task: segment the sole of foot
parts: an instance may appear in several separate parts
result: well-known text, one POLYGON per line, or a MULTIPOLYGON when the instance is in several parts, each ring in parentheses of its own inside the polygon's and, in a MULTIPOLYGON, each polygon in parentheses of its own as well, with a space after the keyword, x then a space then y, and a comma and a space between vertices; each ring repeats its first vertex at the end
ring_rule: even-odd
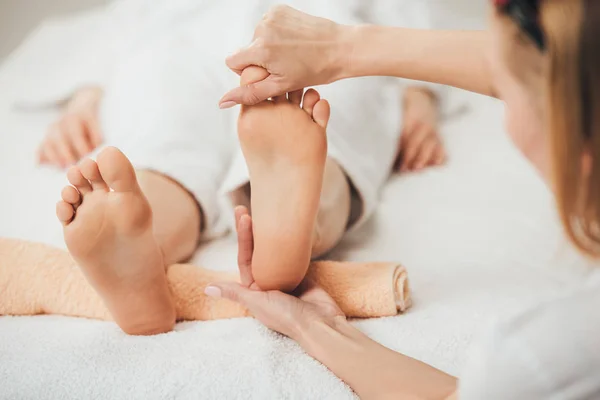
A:
POLYGON ((133 167, 125 155, 115 148, 108 147, 99 154, 96 162, 88 159, 68 170, 67 177, 72 186, 65 187, 62 192, 62 200, 57 203, 57 216, 64 226, 64 238, 71 255, 79 265, 88 280, 102 298, 109 311, 119 326, 128 334, 147 335, 171 331, 175 322, 175 311, 167 283, 162 254, 152 232, 152 212, 149 203, 139 187, 133 167))
MULTIPOLYGON (((253 273, 256 283, 264 290, 275 290, 292 291, 304 279, 310 260, 327 151, 326 130, 330 113, 329 102, 320 99, 319 93, 311 89, 304 93, 299 90, 250 107, 242 107, 238 122, 238 134, 249 171, 251 190, 251 206, 254 236, 253 273)), ((242 84, 248 84, 264 79, 266 73, 262 68, 250 67, 242 73, 242 84)))

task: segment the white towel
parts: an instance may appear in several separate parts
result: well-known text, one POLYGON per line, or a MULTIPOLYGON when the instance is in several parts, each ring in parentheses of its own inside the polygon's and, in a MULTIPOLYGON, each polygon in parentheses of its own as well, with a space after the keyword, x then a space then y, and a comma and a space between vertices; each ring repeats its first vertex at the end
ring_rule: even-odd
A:
MULTIPOLYGON (((473 110, 467 115, 447 121, 442 129, 450 157, 448 166, 393 179, 384 193, 384 201, 371 222, 344 240, 333 257, 357 261, 396 260, 406 264, 412 281, 415 308, 399 317, 356 322, 358 327, 383 344, 459 376, 465 353, 474 336, 496 318, 502 318, 579 283, 588 273, 588 265, 566 245, 554 214, 552 196, 534 172, 508 142, 502 131, 501 103, 469 95, 473 110)), ((354 398, 350 390, 321 365, 306 355, 291 341, 273 333, 251 319, 180 324, 174 333, 145 338, 125 336, 113 323, 50 316, 40 317, 0 317, 0 399, 337 399, 354 398)), ((21 78, 16 67, 0 71, 0 236, 24 238, 62 246, 61 229, 53 214, 65 173, 33 167, 33 152, 51 115, 24 115, 8 110, 5 87, 21 78)), ((235 265, 235 240, 229 238, 207 245, 198 252, 195 262, 212 269, 232 269, 235 265)))

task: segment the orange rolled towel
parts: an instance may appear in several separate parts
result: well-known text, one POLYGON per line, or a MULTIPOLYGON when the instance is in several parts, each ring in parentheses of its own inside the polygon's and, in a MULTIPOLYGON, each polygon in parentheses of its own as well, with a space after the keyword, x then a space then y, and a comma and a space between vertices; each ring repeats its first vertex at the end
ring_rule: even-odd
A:
MULTIPOLYGON (((11 239, 0 239, 0 315, 26 315, 53 314, 107 320, 112 319, 102 301, 86 280, 83 274, 67 252, 41 244, 11 239)), ((411 304, 406 270, 401 266, 393 263, 357 263, 323 261, 312 263, 307 275, 325 289, 336 301, 347 316, 364 318, 390 316, 406 310, 411 304)), ((248 312, 239 305, 224 299, 214 299, 204 295, 204 288, 211 282, 239 280, 239 276, 234 273, 211 271, 188 264, 175 264, 167 267, 167 277, 176 308, 178 320, 207 320, 231 318, 248 316, 248 312)))

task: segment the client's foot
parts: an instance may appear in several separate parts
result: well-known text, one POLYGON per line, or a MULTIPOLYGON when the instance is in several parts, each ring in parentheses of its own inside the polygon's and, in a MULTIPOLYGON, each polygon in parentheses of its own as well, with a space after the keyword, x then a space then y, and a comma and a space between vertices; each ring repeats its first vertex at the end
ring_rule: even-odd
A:
MULTIPOLYGON (((326 129, 330 112, 329 105, 315 90, 309 90, 302 97, 302 92, 296 92, 267 101, 251 107, 243 107, 238 121, 238 132, 242 148, 249 170, 251 185, 251 199, 255 246, 252 265, 255 281, 263 289, 293 290, 304 278, 310 261, 314 227, 317 213, 327 152, 326 129)), ((242 76, 242 84, 248 84, 264 78, 264 70, 254 67, 246 69, 242 76)))
POLYGON ((88 280, 102 297, 108 309, 121 328, 129 334, 155 334, 171 330, 175 321, 175 311, 167 284, 162 254, 152 232, 152 210, 137 182, 135 172, 129 160, 116 148, 107 148, 99 154, 97 163, 88 159, 68 170, 67 178, 72 185, 63 188, 62 199, 57 205, 57 216, 64 225, 64 238, 70 253, 83 270, 88 280))

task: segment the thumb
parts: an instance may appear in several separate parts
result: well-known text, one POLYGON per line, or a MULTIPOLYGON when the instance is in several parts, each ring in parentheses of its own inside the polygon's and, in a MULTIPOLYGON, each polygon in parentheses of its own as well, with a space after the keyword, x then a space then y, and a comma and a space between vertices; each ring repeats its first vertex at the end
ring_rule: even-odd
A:
POLYGON ((261 302, 265 301, 265 293, 249 289, 237 283, 229 282, 224 282, 220 283, 212 283, 205 288, 204 292, 207 296, 215 298, 224 298, 238 303, 246 307, 252 312, 261 302))
POLYGON ((271 97, 274 97, 286 93, 286 88, 281 85, 280 83, 276 82, 272 75, 270 75, 263 80, 233 89, 224 95, 219 102, 219 107, 223 109, 232 107, 238 104, 241 104, 250 106, 255 105, 271 97))

